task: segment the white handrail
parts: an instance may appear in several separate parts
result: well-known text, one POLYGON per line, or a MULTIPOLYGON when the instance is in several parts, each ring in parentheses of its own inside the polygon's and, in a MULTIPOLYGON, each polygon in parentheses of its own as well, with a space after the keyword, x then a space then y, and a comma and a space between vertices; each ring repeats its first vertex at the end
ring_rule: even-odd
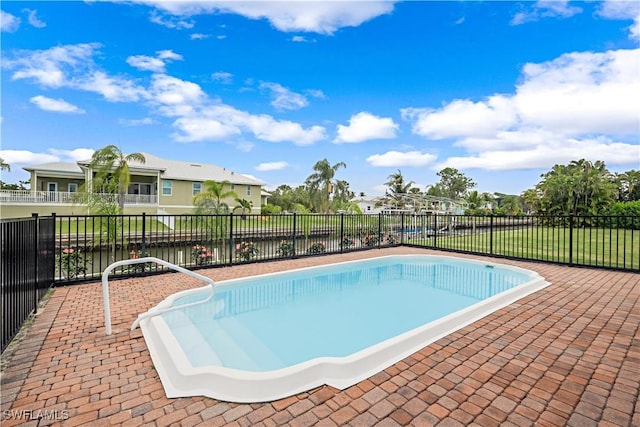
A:
POLYGON ((214 296, 215 288, 215 282, 211 279, 207 277, 163 260, 153 257, 145 257, 141 258, 117 261, 109 265, 104 271, 102 275, 102 287, 104 303, 104 314, 105 318, 106 336, 112 333, 111 325, 110 304, 108 280, 109 273, 115 268, 125 265, 144 263, 151 262, 162 265, 174 270, 200 279, 208 283, 209 293, 207 297, 201 300, 182 305, 169 307, 164 309, 152 309, 139 315, 132 325, 130 330, 134 330, 143 319, 149 317, 157 315, 162 313, 203 303, 208 301, 214 296))

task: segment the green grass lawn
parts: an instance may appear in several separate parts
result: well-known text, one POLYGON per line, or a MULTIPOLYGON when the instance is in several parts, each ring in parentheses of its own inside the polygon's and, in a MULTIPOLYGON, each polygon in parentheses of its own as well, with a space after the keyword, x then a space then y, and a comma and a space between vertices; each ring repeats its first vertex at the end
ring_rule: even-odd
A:
POLYGON ((585 229, 573 229, 571 258, 570 256, 570 230, 566 228, 542 227, 527 227, 529 228, 495 231, 491 235, 485 231, 464 235, 438 236, 435 240, 431 238, 411 241, 410 243, 440 248, 547 261, 587 265, 623 268, 640 269, 640 230, 606 229, 589 228, 585 229))

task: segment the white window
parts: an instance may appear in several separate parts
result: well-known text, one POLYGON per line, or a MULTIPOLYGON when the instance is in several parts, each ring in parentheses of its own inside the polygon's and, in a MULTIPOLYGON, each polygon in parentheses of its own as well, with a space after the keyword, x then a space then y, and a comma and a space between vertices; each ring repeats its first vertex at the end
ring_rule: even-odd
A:
POLYGON ((162 180, 162 195, 169 196, 173 195, 172 194, 172 181, 168 180, 162 180))
POLYGON ((202 183, 198 182, 194 182, 192 185, 192 195, 194 195, 194 196, 202 192, 202 183))
POLYGON ((247 186, 247 193, 246 191, 247 196, 250 196, 251 194, 251 186, 247 186))
POLYGON ((73 193, 77 192, 78 184, 76 183, 69 183, 68 186, 68 192, 73 193))
POLYGON ((234 191, 235 191, 235 184, 232 183, 230 186, 231 190, 234 191))

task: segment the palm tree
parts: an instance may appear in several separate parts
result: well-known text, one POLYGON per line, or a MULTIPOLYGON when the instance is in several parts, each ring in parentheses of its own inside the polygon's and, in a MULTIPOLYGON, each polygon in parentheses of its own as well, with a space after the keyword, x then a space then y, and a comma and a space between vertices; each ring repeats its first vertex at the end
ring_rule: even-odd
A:
POLYGON ((401 209, 405 207, 406 201, 406 196, 414 183, 413 181, 405 182, 404 178, 400 170, 388 176, 388 180, 385 184, 390 188, 386 191, 386 195, 393 201, 397 208, 401 209))
POLYGON ((3 160, 5 159, 0 158, 0 170, 4 170, 9 171, 11 170, 10 165, 3 160))
POLYGON ((231 190, 224 190, 225 186, 229 186, 231 182, 227 181, 218 182, 211 180, 205 180, 204 185, 205 191, 202 192, 194 196, 193 202, 196 207, 196 212, 200 214, 223 214, 229 212, 229 205, 222 200, 229 198, 237 199, 238 197, 235 191, 231 190))
POLYGON ((94 153, 88 167, 96 173, 93 179, 92 187, 101 189, 103 191, 117 194, 117 203, 122 213, 124 206, 124 197, 129 186, 131 177, 129 163, 134 162, 143 164, 147 161, 142 153, 133 153, 126 155, 116 145, 108 145, 94 153))
POLYGON ((241 210, 241 219, 246 219, 246 213, 251 211, 252 206, 252 202, 245 199, 243 199, 236 197, 235 200, 238 204, 232 211, 241 210))
POLYGON ((313 167, 314 173, 309 176, 305 182, 313 199, 317 198, 318 204, 314 203, 315 206, 320 212, 325 213, 329 211, 329 200, 334 187, 333 179, 337 170, 342 167, 346 168, 346 164, 343 162, 339 162, 331 166, 329 162, 326 158, 317 162, 313 167))

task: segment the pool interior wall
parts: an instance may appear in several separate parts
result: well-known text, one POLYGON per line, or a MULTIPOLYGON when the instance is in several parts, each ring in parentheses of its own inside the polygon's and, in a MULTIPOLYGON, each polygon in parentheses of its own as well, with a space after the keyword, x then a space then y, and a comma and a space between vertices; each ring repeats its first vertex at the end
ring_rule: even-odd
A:
MULTIPOLYGON (((203 346, 197 346, 198 359, 211 359, 210 365, 194 366, 187 354, 195 349, 184 345, 161 316, 150 317, 140 323, 152 358, 168 397, 180 397, 201 395, 227 401, 244 403, 270 401, 296 394, 326 384, 342 390, 390 366, 435 341, 521 298, 545 287, 549 284, 535 272, 505 265, 445 256, 423 255, 395 255, 360 261, 354 261, 298 270, 310 274, 319 273, 323 268, 339 266, 351 268, 359 264, 395 259, 399 262, 406 262, 417 257, 445 263, 469 263, 485 267, 515 271, 526 274, 529 281, 485 299, 463 309, 343 357, 320 357, 290 366, 266 371, 237 369, 221 366, 215 351, 206 352, 203 346)), ((203 292, 200 288, 171 295, 156 307, 169 307, 179 300, 198 298, 203 292)), ((288 274, 284 272, 224 282, 217 285, 219 289, 245 282, 250 279, 264 282, 288 274)))

